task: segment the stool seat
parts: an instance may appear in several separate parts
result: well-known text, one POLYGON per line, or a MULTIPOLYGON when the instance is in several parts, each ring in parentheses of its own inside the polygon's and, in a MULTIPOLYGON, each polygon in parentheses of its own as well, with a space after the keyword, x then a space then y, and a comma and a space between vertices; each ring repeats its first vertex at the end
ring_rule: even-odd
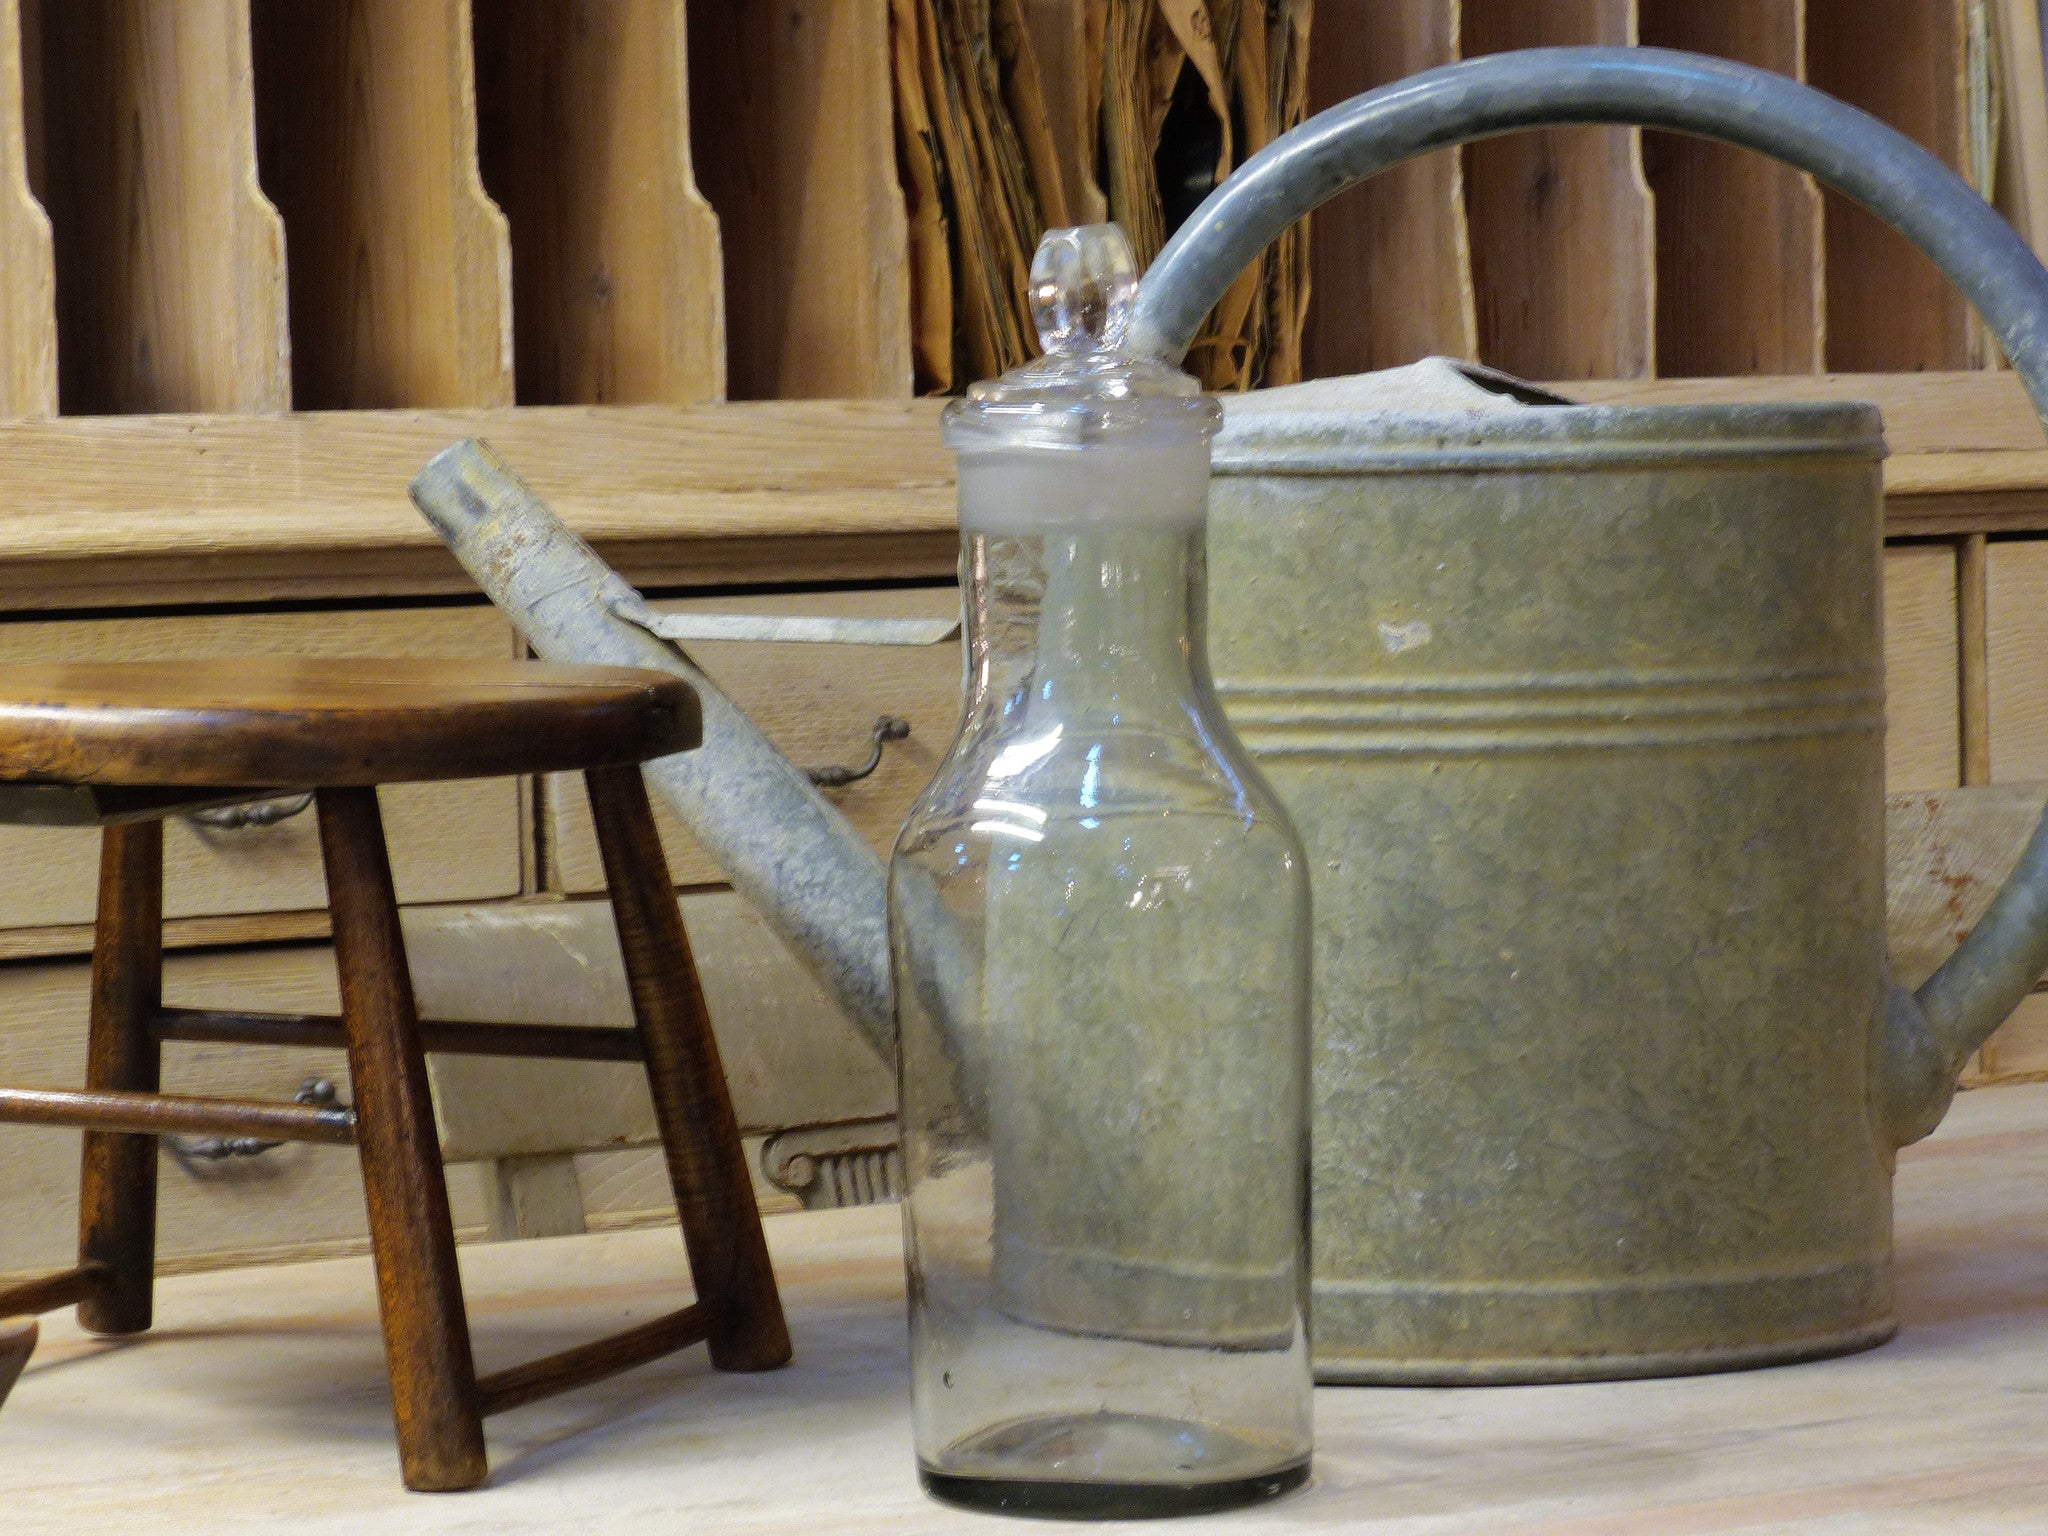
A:
POLYGON ((702 732, 697 695, 685 681, 648 670, 496 661, 250 658, 220 661, 0 666, 0 821, 103 826, 84 1088, 0 1086, 0 1123, 82 1128, 78 1264, 0 1289, 0 1319, 75 1304, 88 1331, 123 1336, 152 1326, 159 1136, 177 1131, 354 1146, 361 1165, 402 1476, 414 1490, 473 1488, 487 1476, 483 1418, 703 1342, 719 1370, 772 1370, 791 1352, 730 1095, 639 763, 697 746, 702 732), (425 1053, 427 1049, 548 1058, 640 1060, 656 1116, 696 1296, 690 1305, 601 1339, 479 1376, 472 1351, 425 1053), (383 783, 573 771, 582 771, 634 1009, 632 1030, 420 1020, 413 995, 377 791, 383 783), (163 818, 177 810, 281 790, 309 790, 317 815, 342 1010, 338 1017, 166 1007, 162 989, 163 818), (353 1103, 282 1103, 162 1093, 162 1053, 166 1041, 345 1046, 353 1103))
POLYGON ((634 764, 694 747, 702 737, 696 693, 683 680, 645 669, 479 660, 260 657, 222 660, 0 665, 0 783, 163 789, 310 789, 566 771, 634 764))

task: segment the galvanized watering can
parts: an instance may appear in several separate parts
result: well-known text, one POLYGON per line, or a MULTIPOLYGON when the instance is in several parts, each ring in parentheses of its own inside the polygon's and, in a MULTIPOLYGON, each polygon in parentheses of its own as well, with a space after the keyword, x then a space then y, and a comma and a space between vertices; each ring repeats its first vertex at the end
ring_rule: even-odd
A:
MULTIPOLYGON (((1954 957, 1913 994, 1890 984, 1884 949, 1879 421, 1868 406, 1541 408, 1503 417, 1244 416, 1218 443, 1212 487, 1212 653, 1233 721, 1290 806, 1310 848, 1317 910, 1316 1357, 1324 1380, 1443 1382, 1556 1380, 1708 1370, 1813 1357, 1876 1344, 1892 1332, 1889 1180, 1895 1151, 1939 1123, 1963 1062, 2048 968, 2048 833, 2035 832, 2008 887, 1954 957)), ((1132 340, 1174 360, 1233 277, 1288 223, 1342 188, 1416 154, 1521 127, 1627 122, 1723 139, 1795 164, 1885 217, 1941 266, 1979 309, 2038 406, 2048 405, 2048 274, 2005 222, 1934 158, 1867 115, 1785 78, 1719 61, 1648 49, 1557 49, 1491 56, 1418 75, 1322 114, 1246 163, 1183 227, 1145 279, 1132 340)), ((653 766, 649 778, 886 1053, 891 1043, 881 861, 660 631, 661 620, 481 447, 462 444, 424 470, 413 495, 459 557, 546 657, 664 667, 706 690, 705 747, 653 766)))

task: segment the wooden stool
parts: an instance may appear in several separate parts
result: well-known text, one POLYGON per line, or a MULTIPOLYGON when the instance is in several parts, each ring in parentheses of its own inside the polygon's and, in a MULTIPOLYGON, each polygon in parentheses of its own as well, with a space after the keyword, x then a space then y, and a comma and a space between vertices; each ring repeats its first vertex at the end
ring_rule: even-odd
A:
POLYGON ((78 1303, 80 1323, 99 1334, 131 1334, 151 1326, 158 1133, 199 1132, 356 1145, 361 1158, 404 1483, 415 1490, 469 1489, 487 1475, 481 1417, 614 1373, 701 1340, 719 1369, 756 1371, 785 1364, 791 1352, 728 1092, 638 764, 698 744, 702 732, 696 694, 678 679, 636 669, 442 661, 241 659, 230 661, 0 667, 0 821, 103 827, 86 1090, 0 1089, 0 1121, 85 1127, 78 1267, 0 1293, 0 1317, 78 1303), (696 1304, 618 1335, 478 1379, 474 1367, 423 1051, 645 1061, 697 1295, 696 1304), (584 771, 637 1017, 636 1030, 418 1021, 375 789, 379 783, 584 771), (340 1018, 168 1008, 161 1003, 162 817, 295 789, 315 791, 342 1000, 340 1018), (167 1039, 346 1046, 353 1107, 234 1101, 159 1093, 160 1044, 167 1039))

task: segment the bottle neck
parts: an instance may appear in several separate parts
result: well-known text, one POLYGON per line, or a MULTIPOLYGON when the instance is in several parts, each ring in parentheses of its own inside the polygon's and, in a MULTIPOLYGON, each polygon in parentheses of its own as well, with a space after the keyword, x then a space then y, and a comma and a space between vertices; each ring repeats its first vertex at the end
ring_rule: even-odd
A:
POLYGON ((987 528, 965 534, 962 557, 970 695, 969 722, 1021 724, 1044 715, 1101 729, 1184 730, 1214 707, 1205 654, 1206 527, 1200 518, 1163 524, 1106 520, 1009 534, 987 528))

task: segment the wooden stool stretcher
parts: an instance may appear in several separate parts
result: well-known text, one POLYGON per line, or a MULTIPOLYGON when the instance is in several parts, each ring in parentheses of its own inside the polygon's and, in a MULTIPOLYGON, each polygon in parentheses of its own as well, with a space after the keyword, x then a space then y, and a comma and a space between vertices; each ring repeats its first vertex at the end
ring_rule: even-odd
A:
POLYGON ((151 1326, 158 1135, 192 1132, 354 1145, 361 1160, 404 1482, 419 1491, 472 1488, 487 1475, 482 1418, 703 1341, 719 1369, 760 1370, 785 1364, 791 1352, 722 1068, 638 764, 697 744, 701 728, 694 694, 680 679, 632 669, 500 663, 260 659, 225 662, 0 668, 0 821, 103 826, 85 1089, 0 1088, 0 1121, 84 1128, 78 1266, 0 1292, 0 1316, 77 1304, 84 1327, 113 1335, 151 1326), (617 1335, 478 1379, 473 1362, 424 1054, 428 1050, 644 1063, 698 1299, 690 1306, 617 1335), (417 1018, 375 787, 379 784, 568 770, 585 772, 633 1000, 635 1029, 423 1022, 417 1018), (343 1005, 340 1017, 167 1008, 162 1001, 162 817, 185 810, 296 789, 315 793, 343 1005), (352 1090, 350 1107, 207 1099, 160 1092, 161 1045, 178 1039, 346 1047, 352 1090))

